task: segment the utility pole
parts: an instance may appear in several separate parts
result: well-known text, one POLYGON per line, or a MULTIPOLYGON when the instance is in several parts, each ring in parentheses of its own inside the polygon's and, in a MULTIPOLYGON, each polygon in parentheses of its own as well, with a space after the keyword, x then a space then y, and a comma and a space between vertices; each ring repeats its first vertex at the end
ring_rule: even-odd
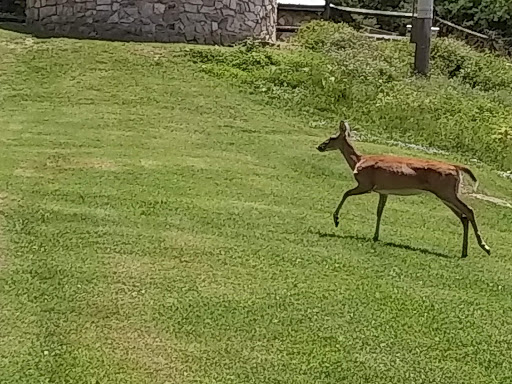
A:
POLYGON ((411 33, 411 42, 416 43, 415 60, 415 68, 416 72, 423 75, 429 74, 430 60, 431 40, 433 20, 434 0, 417 0, 416 7, 415 17, 413 21, 413 27, 411 33))

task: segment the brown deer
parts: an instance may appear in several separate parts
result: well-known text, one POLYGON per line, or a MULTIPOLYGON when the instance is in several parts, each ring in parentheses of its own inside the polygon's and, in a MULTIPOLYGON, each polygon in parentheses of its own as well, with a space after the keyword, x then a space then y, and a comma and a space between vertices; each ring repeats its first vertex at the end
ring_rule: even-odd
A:
POLYGON ((358 184, 356 187, 346 192, 333 215, 335 226, 339 225, 339 212, 348 197, 374 192, 378 193, 380 197, 378 203, 376 228, 373 240, 378 242, 382 215, 389 195, 413 195, 425 192, 431 192, 441 200, 461 221, 463 228, 463 235, 462 258, 467 258, 469 222, 472 225, 479 245, 489 256, 491 251, 482 238, 476 222, 473 210, 459 198, 459 191, 462 173, 467 174, 475 184, 475 190, 478 183, 476 177, 468 168, 439 161, 382 155, 366 156, 361 154, 356 151, 350 141, 350 128, 347 122, 341 121, 338 133, 332 136, 316 148, 321 152, 340 150, 352 171, 358 184))

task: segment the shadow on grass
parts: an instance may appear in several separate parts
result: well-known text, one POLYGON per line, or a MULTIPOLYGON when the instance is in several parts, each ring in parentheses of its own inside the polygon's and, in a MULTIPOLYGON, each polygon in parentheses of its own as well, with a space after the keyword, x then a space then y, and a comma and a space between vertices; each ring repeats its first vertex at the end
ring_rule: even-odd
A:
POLYGON ((382 241, 374 242, 372 239, 360 236, 346 235, 339 235, 331 233, 312 232, 322 238, 330 238, 347 239, 354 240, 371 244, 377 244, 382 246, 400 249, 409 251, 418 252, 427 255, 434 256, 442 258, 451 259, 451 257, 443 253, 438 252, 422 248, 401 244, 390 242, 380 242, 382 241))
MULTIPOLYGON (((65 33, 60 33, 48 31, 27 24, 24 20, 16 21, 2 20, 0 17, 0 30, 3 30, 28 35, 40 39, 53 39, 57 38, 81 40, 92 41, 119 42, 124 43, 129 42, 146 43, 150 44, 159 43, 178 43, 187 44, 186 40, 180 41, 157 41, 146 35, 139 35, 123 32, 124 31, 113 32, 107 35, 103 34, 98 36, 84 36, 81 32, 72 31, 65 33)), ((260 42, 264 46, 271 45, 270 43, 264 42, 260 42)), ((231 44, 226 44, 226 46, 234 46, 235 42, 231 44)))
POLYGON ((3 30, 20 33, 25 34, 32 34, 32 30, 23 22, 21 22, 5 21, 0 19, 0 29, 3 30))
POLYGON ((156 43, 153 40, 144 38, 144 36, 140 36, 120 33, 120 37, 97 37, 95 36, 87 37, 75 32, 63 33, 52 33, 29 25, 25 22, 3 21, 0 18, 0 30, 3 30, 28 35, 40 39, 68 38, 78 40, 100 41, 121 42, 139 42, 156 43))

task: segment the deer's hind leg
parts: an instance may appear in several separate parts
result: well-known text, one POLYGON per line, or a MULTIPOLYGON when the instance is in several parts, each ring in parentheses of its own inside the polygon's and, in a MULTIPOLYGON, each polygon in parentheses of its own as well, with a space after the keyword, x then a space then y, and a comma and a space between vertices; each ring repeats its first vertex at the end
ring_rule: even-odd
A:
POLYGON ((467 218, 467 219, 471 224, 474 230, 477 241, 479 246, 483 250, 489 255, 491 254, 491 250, 483 240, 478 227, 473 210, 460 199, 456 192, 452 195, 439 196, 447 206, 448 205, 451 207, 467 218))
POLYGON ((468 206, 456 195, 456 203, 455 207, 461 211, 467 218, 471 224, 474 230, 477 241, 481 249, 489 255, 491 254, 491 249, 487 245, 484 240, 483 240, 478 227, 473 210, 468 206))
POLYGON ((443 202, 460 220, 463 226, 463 237, 462 254, 461 258, 466 258, 468 254, 468 239, 469 225, 469 221, 467 217, 449 204, 443 201, 443 202))

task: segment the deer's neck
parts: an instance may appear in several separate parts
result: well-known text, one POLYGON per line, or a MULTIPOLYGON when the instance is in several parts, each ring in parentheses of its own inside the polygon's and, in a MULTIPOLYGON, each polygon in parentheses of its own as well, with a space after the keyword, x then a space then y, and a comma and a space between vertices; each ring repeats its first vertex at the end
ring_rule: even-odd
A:
POLYGON ((342 154, 349 166, 351 170, 354 170, 356 165, 361 161, 362 155, 358 152, 357 152, 350 142, 346 142, 340 150, 342 154))

